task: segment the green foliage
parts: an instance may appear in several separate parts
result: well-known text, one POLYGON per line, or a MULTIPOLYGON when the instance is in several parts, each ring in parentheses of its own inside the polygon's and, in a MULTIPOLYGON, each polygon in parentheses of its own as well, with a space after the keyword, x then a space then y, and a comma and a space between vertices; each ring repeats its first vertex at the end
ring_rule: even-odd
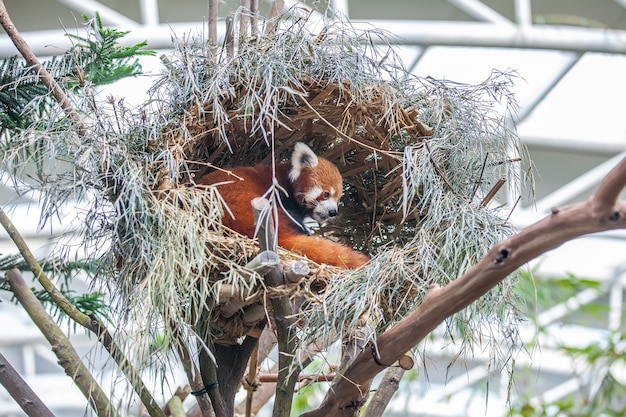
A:
POLYGON ((70 34, 66 35, 77 42, 67 55, 72 57, 79 65, 74 72, 75 80, 80 83, 88 82, 94 85, 102 85, 109 84, 124 78, 138 75, 143 71, 136 57, 140 55, 154 56, 157 52, 148 50, 139 50, 147 45, 145 41, 132 46, 121 46, 118 41, 130 32, 104 27, 99 14, 97 13, 91 20, 87 16, 83 17, 89 29, 86 37, 70 34))
MULTIPOLYGON (((24 128, 33 123, 36 112, 26 112, 27 105, 32 102, 35 97, 43 96, 47 94, 48 90, 43 84, 38 83, 35 77, 24 77, 28 70, 24 63, 18 60, 16 56, 4 59, 0 63, 0 133, 7 129, 19 129, 24 128)), ((35 110, 42 111, 45 109, 45 104, 41 101, 35 110)))
MULTIPOLYGON (((55 57, 42 64, 67 91, 77 92, 76 87, 88 84, 93 86, 106 85, 127 77, 137 76, 143 72, 137 57, 143 55, 154 56, 156 51, 140 50, 147 45, 146 41, 130 46, 121 46, 118 41, 130 32, 104 28, 100 17, 97 13, 93 19, 83 16, 88 29, 86 36, 67 34, 76 44, 61 57, 55 57)), ((41 83, 39 76, 32 73, 30 67, 14 56, 0 61, 0 134, 6 130, 23 129, 31 125, 50 109, 55 101, 49 96, 47 87, 41 83)))
POLYGON ((600 291, 601 284, 597 281, 576 276, 575 274, 569 273, 564 277, 553 278, 549 279, 542 279, 538 283, 533 271, 524 270, 520 272, 520 278, 515 284, 515 291, 525 303, 527 307, 526 314, 532 315, 536 311, 542 311, 566 300, 574 296, 581 291, 587 289, 594 289, 600 291))
MULTIPOLYGON (((588 344, 572 346, 564 344, 557 345, 556 349, 566 353, 571 359, 573 367, 573 376, 579 380, 579 386, 577 390, 555 402, 547 403, 536 397, 536 392, 529 392, 527 397, 523 397, 514 402, 508 416, 514 417, 614 417, 626 415, 626 354, 626 335, 606 331, 600 339, 590 340, 588 344), (578 374, 576 369, 583 369, 582 374, 578 374)), ((563 303, 583 290, 592 290, 603 291, 600 282, 568 274, 564 277, 549 279, 540 279, 535 277, 532 272, 523 272, 516 286, 516 290, 526 302, 529 317, 534 317, 534 312, 539 312, 563 303)), ((601 315, 606 315, 607 306, 600 302, 585 305, 571 312, 574 317, 566 317, 562 320, 568 322, 596 319, 601 315)), ((540 334, 548 332, 545 327, 537 327, 540 334)))
MULTIPOLYGON (((99 318, 111 321, 109 304, 106 302, 104 294, 96 291, 85 294, 78 294, 68 288, 73 278, 79 273, 91 275, 96 271, 97 263, 92 260, 82 260, 70 262, 64 262, 60 259, 40 260, 43 271, 58 283, 59 290, 65 298, 69 300, 79 311, 93 313, 99 318)), ((12 292, 3 272, 12 269, 17 269, 22 272, 30 272, 29 267, 20 255, 16 254, 0 255, 0 291, 12 292)), ((42 289, 33 288, 33 292, 40 302, 45 305, 58 322, 66 318, 66 314, 54 303, 48 292, 42 289)))

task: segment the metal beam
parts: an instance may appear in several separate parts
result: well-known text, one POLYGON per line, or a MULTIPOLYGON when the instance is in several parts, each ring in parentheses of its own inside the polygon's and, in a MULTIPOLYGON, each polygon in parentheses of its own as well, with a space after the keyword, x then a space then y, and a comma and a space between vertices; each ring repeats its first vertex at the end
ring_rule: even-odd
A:
MULTIPOLYGON (((172 49, 172 36, 176 35, 180 36, 184 34, 201 34, 203 29, 201 23, 195 22, 189 22, 187 23, 174 23, 166 25, 162 24, 157 26, 139 26, 131 29, 130 33, 120 40, 120 43, 124 45, 133 45, 143 41, 148 41, 148 48, 157 50, 172 49)), ((35 54, 41 56, 47 56, 63 54, 71 45, 65 31, 57 30, 47 30, 45 31, 39 31, 23 32, 22 35, 35 54)), ((7 35, 0 35, 0 57, 12 56, 17 54, 15 47, 7 35)), ((224 33, 224 22, 218 22, 218 33, 224 33)))
POLYGON ((72 9, 90 15, 94 15, 97 11, 105 24, 122 28, 131 29, 135 28, 138 24, 137 22, 103 4, 93 0, 56 0, 60 3, 72 9))
POLYGON ((522 123, 528 116, 546 97, 556 86, 570 71, 580 60, 584 54, 580 53, 573 53, 571 56, 569 61, 556 71, 553 77, 546 87, 544 87, 542 91, 535 95, 529 104, 521 108, 516 117, 516 125, 522 123))
POLYGON ((141 14, 142 20, 142 24, 146 26, 157 26, 159 23, 159 15, 158 4, 157 0, 140 0, 141 14))
POLYGON ((396 20, 370 20, 366 22, 352 21, 354 27, 364 29, 377 27, 395 35, 394 43, 429 46, 436 45, 473 46, 542 49, 584 52, 626 53, 626 31, 570 27, 571 26, 545 26, 533 25, 526 27, 515 25, 503 25, 473 22, 400 21, 396 20))
POLYGON ((517 21, 519 25, 523 27, 532 25, 532 17, 531 0, 515 0, 515 16, 517 21))
POLYGON ((480 21, 488 22, 496 24, 512 25, 511 21, 483 3, 483 2, 476 0, 447 0, 452 4, 472 17, 480 21))
POLYGON ((341 15, 346 16, 344 17, 349 18, 349 7, 348 0, 332 0, 331 2, 333 11, 338 14, 341 15))
MULTIPOLYGON (((626 31, 568 27, 560 26, 543 26, 533 25, 529 27, 497 25, 488 23, 462 22, 403 21, 389 20, 371 20, 367 22, 352 21, 352 26, 365 30, 380 28, 393 35, 389 41, 398 44, 427 46, 440 45, 473 46, 558 50, 581 52, 626 53, 626 31)), ((132 32, 122 40, 130 44, 148 40, 151 49, 171 49, 171 34, 202 33, 201 22, 190 22, 166 25, 128 27, 132 32)), ((68 45, 64 31, 44 31, 24 32, 23 36, 37 55, 48 55, 61 53, 65 50, 52 50, 49 45, 68 45)), ((0 56, 15 55, 15 48, 6 35, 0 35, 0 56)))
POLYGON ((570 202, 570 201, 600 183, 606 176, 610 170, 614 168, 616 164, 626 156, 626 152, 617 155, 587 172, 556 190, 550 194, 544 197, 536 203, 536 212, 541 214, 550 212, 553 207, 558 207, 570 202))

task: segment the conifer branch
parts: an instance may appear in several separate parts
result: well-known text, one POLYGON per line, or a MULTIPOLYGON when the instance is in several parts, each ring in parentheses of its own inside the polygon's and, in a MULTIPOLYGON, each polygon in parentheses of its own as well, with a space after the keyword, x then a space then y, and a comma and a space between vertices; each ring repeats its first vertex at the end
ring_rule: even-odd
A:
POLYGON ((19 32, 12 21, 4 4, 4 0, 0 0, 0 23, 20 53, 29 65, 34 73, 40 78, 42 82, 49 90, 64 111, 66 115, 75 125, 78 133, 81 137, 86 135, 86 129, 79 115, 71 103, 68 97, 60 85, 41 63, 19 32))

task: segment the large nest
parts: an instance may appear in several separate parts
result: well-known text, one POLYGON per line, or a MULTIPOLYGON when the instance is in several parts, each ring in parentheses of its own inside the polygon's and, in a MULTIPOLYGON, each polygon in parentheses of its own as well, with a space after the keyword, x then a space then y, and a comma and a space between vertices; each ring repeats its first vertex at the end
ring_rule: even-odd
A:
MULTIPOLYGON (((313 82, 308 73, 293 74, 293 92, 278 98, 279 110, 270 125, 254 130, 255 120, 243 113, 251 111, 246 105, 246 91, 257 92, 258 86, 250 85, 244 76, 233 84, 234 97, 226 96, 220 104, 228 118, 228 122, 213 119, 215 103, 204 102, 200 108, 194 106, 182 122, 191 140, 185 140, 184 150, 190 162, 189 169, 192 178, 183 177, 182 181, 192 181, 212 169, 211 165, 224 169, 236 165, 269 164, 274 159, 287 160, 295 142, 305 142, 320 155, 338 165, 347 186, 340 221, 327 226, 323 231, 358 248, 369 250, 389 241, 391 232, 406 221, 401 210, 402 196, 402 175, 388 175, 394 171, 399 173, 404 145, 417 144, 431 135, 431 131, 417 119, 418 111, 410 105, 407 109, 395 100, 390 100, 388 93, 395 95, 399 91, 392 91, 383 83, 364 86, 373 94, 369 97, 354 96, 346 81, 339 83, 319 77, 313 82)), ((170 143, 177 143, 177 129, 170 132, 170 143)), ((254 108, 251 113, 263 113, 263 109, 254 108)))
MULTIPOLYGON (((308 19, 291 15, 279 18, 271 31, 253 38, 242 37, 235 47, 210 45, 205 39, 176 40, 174 52, 162 58, 166 70, 152 90, 152 101, 135 112, 120 103, 100 103, 88 95, 83 108, 89 127, 87 134, 77 139, 58 123, 38 135, 22 135, 23 150, 38 149, 48 162, 63 159, 67 171, 54 168, 48 176, 43 165, 38 173, 49 212, 70 196, 90 202, 84 222, 85 248, 91 257, 104 259, 98 274, 109 286, 123 318, 133 320, 133 326, 124 326, 142 333, 131 339, 151 341, 157 336, 183 343, 209 319, 212 324, 203 339, 231 343, 256 327, 257 322, 244 322, 245 309, 250 305, 267 306, 267 297, 287 293, 303 307, 302 329, 335 336, 364 322, 377 332, 400 319, 421 300, 430 283, 447 284, 480 259, 489 247, 510 231, 499 211, 490 205, 490 193, 503 177, 514 186, 519 142, 509 127, 511 73, 495 74, 478 86, 418 78, 406 73, 382 33, 357 31, 344 21, 315 27, 308 19), (353 272, 311 264, 311 273, 301 282, 269 291, 260 273, 245 267, 259 252, 256 242, 221 227, 224 208, 217 187, 195 187, 195 181, 209 170, 279 161, 288 157, 296 141, 305 142, 319 154, 336 163, 344 177, 345 189, 339 220, 318 232, 372 255, 371 264, 353 272), (223 314, 225 287, 244 306, 226 320, 223 314)), ((485 316, 504 318, 511 314, 511 293, 504 284, 461 313, 464 338, 472 334, 467 324, 485 316)), ((279 254, 285 266, 301 258, 284 251, 279 254)))
POLYGON ((183 151, 187 162, 182 171, 167 172, 159 180, 160 188, 169 187, 165 182, 189 183, 215 167, 226 168, 237 165, 253 165, 287 158, 294 144, 299 141, 305 142, 320 155, 336 163, 345 179, 347 186, 340 223, 329 226, 324 231, 359 248, 369 251, 398 237, 400 230, 392 237, 399 224, 407 220, 401 211, 402 199, 402 176, 400 167, 405 146, 418 145, 433 132, 418 119, 420 105, 410 84, 396 79, 400 75, 391 51, 379 50, 373 47, 375 33, 360 34, 360 38, 353 32, 345 33, 346 27, 326 28, 324 38, 303 32, 304 26, 270 36, 265 36, 258 42, 242 44, 234 57, 213 56, 214 51, 203 49, 189 53, 195 48, 193 44, 184 45, 180 60, 168 62, 170 72, 165 82, 177 84, 172 89, 183 90, 193 84, 196 89, 178 104, 186 110, 165 133, 163 139, 173 154, 179 149, 183 151), (384 52, 392 63, 391 67, 381 64, 384 52), (186 77, 192 73, 196 78, 192 84, 186 77), (200 57, 197 61, 187 62, 195 54, 200 57))
MULTIPOLYGON (((317 33, 310 32, 307 19, 288 20, 277 32, 239 43, 237 50, 209 47, 205 41, 179 41, 175 53, 164 60, 168 71, 153 90, 160 103, 167 103, 159 111, 167 122, 160 131, 152 152, 161 155, 153 169, 152 189, 164 193, 178 193, 210 170, 286 160, 295 142, 304 142, 340 168, 346 185, 340 219, 319 232, 375 256, 370 266, 359 272, 314 267, 310 278, 288 289, 294 297, 312 295, 303 327, 325 328, 334 335, 355 324, 366 312, 376 330, 393 323, 420 301, 431 282, 447 283, 480 258, 487 248, 509 231, 488 202, 500 179, 512 179, 511 163, 516 157, 517 140, 506 124, 506 112, 513 104, 508 90, 511 74, 495 74, 481 85, 473 86, 416 78, 404 73, 393 50, 384 44, 384 38, 379 32, 357 32, 344 22, 326 26, 317 33), (350 304, 341 299, 347 294, 356 297, 350 304), (313 275, 317 283, 312 294, 310 283, 313 275), (324 293, 327 285, 338 287, 324 293), (496 103, 505 114, 495 112, 496 103)), ((220 285, 232 285, 236 288, 263 288, 261 278, 240 280, 237 272, 250 257, 219 245, 210 237, 207 248, 212 257, 219 253, 220 265, 203 266, 201 275, 220 285)), ((241 325, 243 313, 224 320, 212 305, 224 341, 234 341, 254 325, 241 325)), ((202 201, 211 212, 223 213, 219 197, 202 201)), ((494 291, 498 304, 511 302, 505 291, 494 291)), ((219 220, 206 226, 220 230, 219 220)), ((246 303, 263 302, 248 296, 246 303)), ((283 261, 296 255, 282 253, 283 261)), ((250 243, 248 239, 239 236, 240 242, 250 243)))

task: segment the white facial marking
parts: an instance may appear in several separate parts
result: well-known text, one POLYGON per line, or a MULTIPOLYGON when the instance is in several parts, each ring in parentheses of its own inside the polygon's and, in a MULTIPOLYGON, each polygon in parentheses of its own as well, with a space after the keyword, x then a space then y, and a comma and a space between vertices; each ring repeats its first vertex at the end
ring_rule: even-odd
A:
POLYGON ((305 201, 309 202, 312 201, 317 200, 315 199, 319 198, 323 191, 321 187, 317 186, 316 186, 312 188, 305 194, 305 201))
POLYGON ((332 188, 331 186, 330 191, 330 193, 331 195, 335 195, 336 191, 333 186, 332 188))

